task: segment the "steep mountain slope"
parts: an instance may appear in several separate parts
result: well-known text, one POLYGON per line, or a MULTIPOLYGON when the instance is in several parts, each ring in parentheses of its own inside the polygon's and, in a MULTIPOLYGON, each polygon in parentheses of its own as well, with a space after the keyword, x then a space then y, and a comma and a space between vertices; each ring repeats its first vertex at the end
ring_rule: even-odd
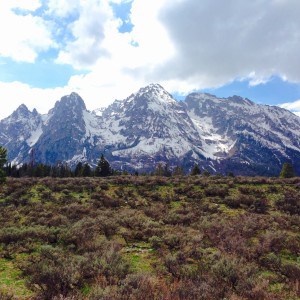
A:
POLYGON ((82 153, 82 158, 86 158, 86 149, 84 143, 85 130, 84 113, 86 109, 84 102, 77 94, 73 93, 71 95, 63 97, 60 101, 57 101, 54 108, 50 110, 47 116, 44 116, 43 132, 34 146, 35 150, 35 154, 39 161, 42 161, 48 163, 55 163, 58 161, 67 161, 76 155, 80 156, 82 153))
POLYGON ((64 97, 45 115, 39 115, 36 110, 30 112, 25 105, 20 106, 10 117, 0 121, 0 144, 8 148, 10 161, 17 163, 29 162, 34 151, 35 161, 51 164, 66 162, 72 166, 81 161, 95 165, 102 152, 115 168, 131 170, 136 169, 150 171, 159 162, 166 162, 173 166, 181 164, 188 170, 195 162, 212 172, 227 172, 232 171, 237 174, 258 175, 277 175, 284 161, 291 161, 300 174, 300 118, 286 110, 276 107, 255 104, 249 100, 236 96, 225 99, 202 93, 193 93, 187 96, 185 101, 178 102, 158 84, 152 84, 141 89, 124 100, 117 100, 107 108, 89 112, 80 96, 75 93, 64 97))
POLYGON ((201 138, 183 106, 179 103, 167 92, 159 84, 153 84, 140 90, 123 101, 116 101, 103 112, 102 117, 106 130, 102 131, 103 143, 103 147, 109 148, 114 159, 122 162, 126 161, 129 167, 148 168, 152 168, 159 160, 167 161, 171 164, 175 164, 182 160, 188 155, 198 159, 197 153, 202 147, 201 138))
POLYGON ((249 100, 236 96, 225 99, 221 99, 209 94, 192 93, 185 99, 185 105, 189 115, 198 128, 199 135, 204 138, 204 148, 206 151, 205 156, 215 160, 223 159, 222 164, 233 171, 238 168, 239 173, 252 174, 256 174, 260 168, 260 173, 271 174, 278 173, 283 162, 287 160, 293 160, 298 169, 300 166, 298 161, 300 150, 300 118, 288 111, 278 107, 255 104, 249 100))
POLYGON ((17 110, 12 113, 12 115, 0 121, 0 144, 5 146, 9 151, 9 159, 14 162, 21 162, 29 156, 30 148, 37 140, 41 132, 42 122, 41 116, 37 112, 35 109, 32 112, 23 104, 17 108, 17 110))

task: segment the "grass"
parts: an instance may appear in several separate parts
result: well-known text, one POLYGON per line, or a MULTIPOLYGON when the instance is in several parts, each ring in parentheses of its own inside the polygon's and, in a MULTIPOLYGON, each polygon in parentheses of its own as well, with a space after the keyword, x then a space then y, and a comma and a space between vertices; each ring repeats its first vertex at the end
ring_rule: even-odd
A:
POLYGON ((129 261, 131 268, 131 270, 135 273, 144 272, 149 273, 153 273, 154 269, 152 264, 155 262, 155 258, 153 254, 153 249, 151 249, 148 243, 140 242, 138 243, 134 243, 124 249, 124 257, 129 261))
POLYGON ((11 260, 4 259, 0 259, 0 292, 7 294, 11 294, 15 296, 19 299, 28 299, 34 294, 28 289, 27 288, 25 283, 25 279, 20 276, 21 275, 21 271, 15 266, 13 261, 11 260))

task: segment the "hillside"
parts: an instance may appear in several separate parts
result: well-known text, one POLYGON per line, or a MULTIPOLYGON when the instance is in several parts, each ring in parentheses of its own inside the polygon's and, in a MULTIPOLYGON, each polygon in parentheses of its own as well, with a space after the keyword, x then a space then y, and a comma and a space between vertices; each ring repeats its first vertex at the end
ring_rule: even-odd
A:
POLYGON ((120 176, 102 179, 98 178, 38 179, 34 178, 8 179, 6 184, 0 186, 0 299, 164 299, 168 300, 185 299, 300 299, 300 257, 300 178, 288 179, 213 176, 209 177, 194 176, 173 178, 120 176))

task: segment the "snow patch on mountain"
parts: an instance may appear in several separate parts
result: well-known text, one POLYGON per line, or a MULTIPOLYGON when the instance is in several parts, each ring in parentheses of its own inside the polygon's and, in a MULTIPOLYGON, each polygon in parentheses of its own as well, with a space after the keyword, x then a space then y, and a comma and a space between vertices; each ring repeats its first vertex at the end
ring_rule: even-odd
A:
POLYGON ((201 118, 196 115, 193 111, 189 111, 189 115, 192 121, 197 129, 200 136, 203 141, 202 144, 202 150, 201 152, 203 156, 213 159, 215 159, 226 156, 235 144, 236 140, 231 140, 226 134, 222 134, 217 133, 217 128, 213 125, 213 121, 211 117, 207 116, 201 118))
POLYGON ((31 136, 26 140, 27 144, 31 147, 34 146, 39 139, 42 134, 43 134, 42 123, 33 131, 32 130, 31 136))
POLYGON ((85 136, 82 141, 83 143, 87 138, 92 146, 93 144, 94 146, 95 138, 99 133, 99 118, 94 114, 88 111, 84 110, 83 113, 83 117, 85 125, 85 136))

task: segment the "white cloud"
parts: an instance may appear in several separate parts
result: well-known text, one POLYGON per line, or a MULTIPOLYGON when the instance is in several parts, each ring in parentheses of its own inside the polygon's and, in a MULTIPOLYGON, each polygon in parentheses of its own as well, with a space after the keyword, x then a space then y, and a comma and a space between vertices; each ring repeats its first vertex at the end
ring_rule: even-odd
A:
POLYGON ((297 115, 300 116, 300 99, 298 100, 297 100, 293 102, 284 103, 279 106, 281 107, 291 111, 297 115))
POLYGON ((9 1, 5 0, 1 0, 0 3, 6 5, 6 7, 18 9, 23 10, 31 11, 35 11, 39 8, 41 7, 41 1, 39 0, 21 0, 23 1, 15 0, 11 0, 9 1))
POLYGON ((81 75, 73 76, 66 86, 58 88, 49 88, 47 89, 35 88, 20 82, 9 82, 11 83, 0 82, 1 100, 0 120, 11 114, 16 108, 22 104, 24 104, 30 109, 36 108, 39 113, 47 113, 62 96, 70 94, 72 92, 77 92, 84 100, 88 110, 93 110, 101 107, 105 107, 112 103, 116 99, 124 99, 142 86, 142 82, 136 81, 129 77, 125 77, 122 75, 115 80, 125 80, 124 84, 116 87, 115 82, 113 82, 102 74, 91 73, 87 75, 81 75))
MULTIPOLYGON (((250 80, 250 86, 266 83, 271 76, 276 75, 288 81, 300 82, 300 19, 298 15, 300 4, 299 0, 258 0, 254 1, 220 0, 133 0, 130 17, 133 28, 131 32, 121 33, 117 30, 122 22, 114 16, 110 3, 128 2, 128 0, 48 0, 46 16, 51 18, 62 33, 63 39, 56 41, 60 51, 56 62, 69 64, 79 69, 89 70, 88 74, 71 77, 69 83, 65 88, 40 90, 28 87, 24 88, 29 106, 34 102, 39 109, 38 101, 28 99, 37 99, 39 94, 49 100, 47 94, 60 96, 57 91, 67 94, 71 90, 77 91, 84 99, 89 109, 107 105, 116 98, 125 98, 140 87, 153 82, 159 82, 170 92, 187 93, 196 89, 221 86, 234 80, 250 80), (74 21, 74 15, 79 17, 74 21)), ((11 57, 16 60, 34 61, 39 52, 55 46, 51 33, 52 27, 44 18, 28 14, 24 16, 16 15, 12 9, 18 3, 24 3, 22 9, 32 11, 38 8, 41 2, 32 0, 21 1, 13 0, 8 8, 8 1, 0 0, 0 40, 0 55, 11 57), (5 28, 11 29, 6 33, 5 28), (13 24, 19 24, 16 28, 13 24)), ((13 83, 5 92, 14 88, 13 83)))
MULTIPOLYGON (((136 75, 138 73, 137 69, 141 69, 139 72, 140 76, 144 73, 162 63, 174 53, 174 49, 166 31, 158 19, 158 14, 165 1, 152 0, 151 2, 145 0, 133 1, 131 12, 131 23, 135 25, 131 33, 120 33, 118 29, 122 22, 114 16, 112 8, 107 1, 98 1, 87 0, 79 2, 76 10, 80 17, 69 26, 74 39, 69 41, 65 48, 61 49, 57 62, 70 64, 79 69, 86 69, 93 70, 100 66, 103 61, 108 61, 113 65, 119 64, 119 70, 133 70, 136 75)), ((127 2, 125 1, 116 1, 119 2, 127 2)))
POLYGON ((299 58, 300 44, 300 19, 298 15, 300 8, 300 2, 295 0, 284 1, 274 0, 241 1, 233 0, 178 0, 176 1, 167 1, 167 5, 163 6, 160 12, 160 20, 168 32, 177 52, 176 56, 155 69, 150 78, 174 79, 187 81, 199 88, 219 86, 238 78, 249 77, 254 85, 265 81, 273 75, 278 75, 292 81, 300 82, 300 62, 299 58))
POLYGON ((57 61, 60 63, 67 63, 72 65, 77 68, 87 68, 94 65, 99 58, 103 56, 108 55, 107 50, 103 48, 102 43, 105 37, 106 26, 114 20, 112 10, 107 1, 91 0, 81 0, 78 4, 76 9, 79 14, 79 18, 71 24, 69 26, 74 39, 68 42, 66 46, 59 54, 57 61))
POLYGON ((49 0, 48 3, 48 9, 47 14, 52 15, 59 17, 66 17, 71 14, 78 10, 79 4, 80 4, 80 0, 49 0))
POLYGON ((19 15, 13 9, 19 9, 29 11, 33 11, 40 7, 40 1, 10 1, 0 0, 0 56, 11 58, 16 61, 34 62, 37 57, 39 52, 48 50, 50 48, 55 46, 55 42, 52 40, 50 28, 50 23, 37 16, 34 16, 29 13, 19 15))
POLYGON ((71 92, 68 87, 63 88, 47 89, 42 89, 30 87, 29 85, 19 82, 12 82, 8 83, 0 82, 1 100, 1 104, 0 119, 4 118, 11 114, 16 108, 22 104, 24 104, 30 109, 36 108, 40 113, 45 113, 54 106, 55 101, 60 99, 64 95, 68 94, 71 92))

